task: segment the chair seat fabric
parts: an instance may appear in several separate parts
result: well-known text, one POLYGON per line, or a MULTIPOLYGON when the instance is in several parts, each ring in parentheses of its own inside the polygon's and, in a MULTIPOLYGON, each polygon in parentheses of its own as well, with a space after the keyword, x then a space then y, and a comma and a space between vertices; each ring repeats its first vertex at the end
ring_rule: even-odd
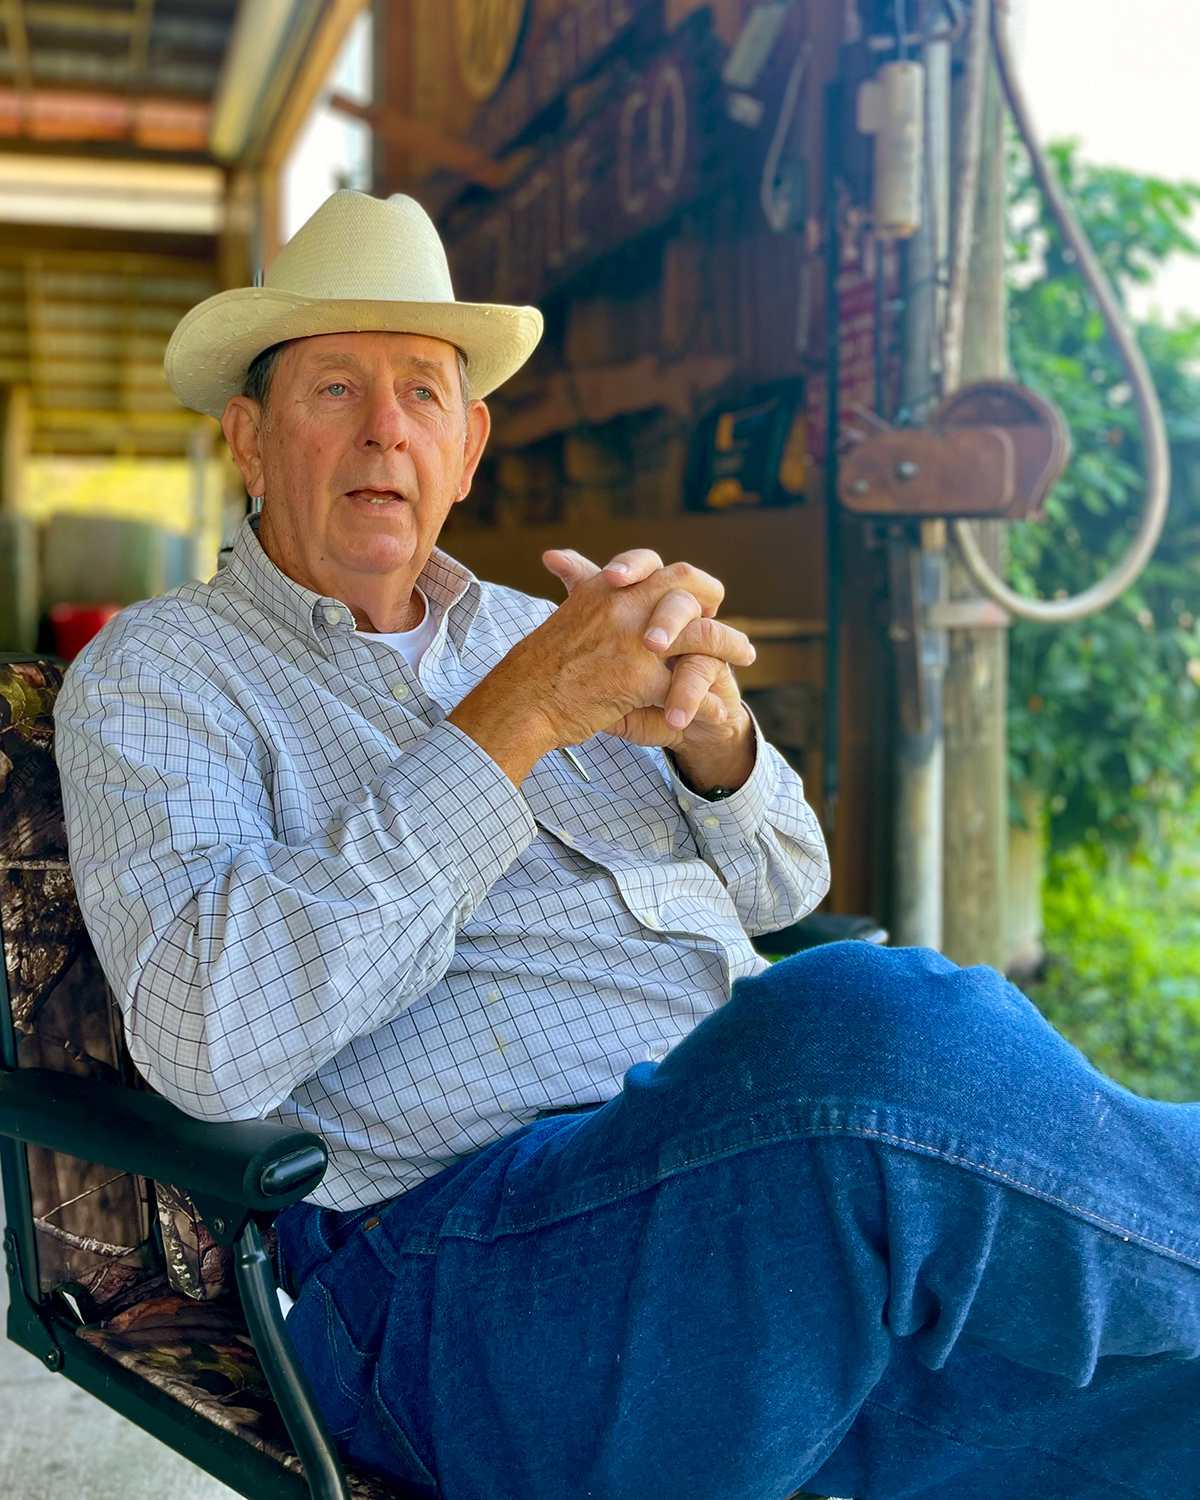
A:
MULTIPOLYGON (((18 1067, 49 1068, 125 1086, 131 1075, 123 1054, 120 1019, 84 929, 71 878, 54 750, 53 705, 62 680, 61 664, 46 660, 0 661, 0 930, 18 1067)), ((158 1284, 160 1268, 152 1241, 150 1191, 140 1179, 32 1146, 27 1151, 40 1285, 45 1294, 66 1286, 93 1320, 110 1316, 158 1284)))
MULTIPOLYGON (((141 1301, 100 1325, 80 1327, 77 1336, 174 1399, 273 1458, 282 1465, 297 1472, 301 1469, 271 1396, 237 1302, 199 1302, 172 1293, 141 1301)), ((365 1472, 347 1469, 347 1481, 353 1500, 406 1500, 402 1493, 383 1480, 365 1472)))

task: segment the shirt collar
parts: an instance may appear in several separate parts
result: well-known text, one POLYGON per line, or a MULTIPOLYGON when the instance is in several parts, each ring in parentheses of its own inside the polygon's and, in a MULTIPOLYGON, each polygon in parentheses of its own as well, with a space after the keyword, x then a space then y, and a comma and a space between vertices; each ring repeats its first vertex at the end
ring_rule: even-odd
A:
MULTIPOLYGON (((258 539, 258 516, 248 517, 238 532, 224 576, 225 581, 250 597, 253 602, 292 631, 315 641, 322 651, 332 636, 354 634, 354 615, 342 600, 313 593, 288 577, 268 558, 258 539)), ((471 572, 447 554, 435 549, 417 581, 432 603, 447 616, 447 629, 456 646, 461 648, 482 600, 480 585, 471 572)))

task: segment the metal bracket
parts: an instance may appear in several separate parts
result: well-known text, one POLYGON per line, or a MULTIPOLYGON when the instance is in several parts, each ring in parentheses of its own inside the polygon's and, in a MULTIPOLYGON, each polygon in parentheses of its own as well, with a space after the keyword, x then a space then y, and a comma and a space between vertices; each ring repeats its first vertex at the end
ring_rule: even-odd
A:
POLYGON ((7 1334, 10 1340, 35 1356, 50 1370, 59 1371, 63 1362, 63 1351, 37 1305, 31 1301, 26 1293, 16 1236, 12 1229, 6 1229, 4 1237, 5 1263, 9 1281, 10 1301, 7 1318, 7 1334))
POLYGON ((1000 606, 985 598, 971 598, 930 603, 925 610, 925 622, 928 629, 953 630, 988 628, 1005 629, 1011 625, 1012 617, 1000 606))
POLYGON ((984 380, 962 388, 940 404, 928 427, 889 429, 876 418, 843 457, 838 472, 839 497, 845 508, 857 514, 899 517, 990 517, 1022 520, 1036 517, 1046 496, 1064 468, 1070 452, 1069 434, 1059 411, 1035 393, 1009 380, 984 380))
POLYGON ((192 1202, 216 1243, 223 1248, 233 1246, 251 1218, 250 1211, 243 1206, 226 1202, 194 1192, 190 1194, 192 1202))

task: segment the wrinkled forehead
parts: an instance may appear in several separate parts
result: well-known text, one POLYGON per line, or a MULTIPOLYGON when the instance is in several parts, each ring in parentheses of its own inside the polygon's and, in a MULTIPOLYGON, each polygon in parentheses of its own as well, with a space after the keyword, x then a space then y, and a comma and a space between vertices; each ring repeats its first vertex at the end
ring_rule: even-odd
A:
POLYGON ((409 370, 431 375, 439 374, 450 380, 465 364, 464 357, 455 345, 443 340, 425 335, 391 332, 358 331, 315 335, 290 341, 280 347, 280 372, 303 372, 339 364, 352 364, 367 367, 389 366, 396 370, 409 370))

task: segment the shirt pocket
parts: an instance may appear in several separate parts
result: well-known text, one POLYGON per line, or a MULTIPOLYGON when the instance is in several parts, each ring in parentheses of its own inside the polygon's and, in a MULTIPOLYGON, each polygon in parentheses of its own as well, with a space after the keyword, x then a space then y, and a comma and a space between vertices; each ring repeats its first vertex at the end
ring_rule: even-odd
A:
POLYGON ((557 751, 539 761, 521 788, 535 820, 547 831, 581 852, 606 864, 605 853, 619 854, 622 864, 632 859, 650 863, 694 855, 696 851, 690 829, 659 766, 648 756, 633 758, 624 766, 617 757, 607 756, 597 767, 584 762, 591 779, 585 781, 567 758, 557 751))

